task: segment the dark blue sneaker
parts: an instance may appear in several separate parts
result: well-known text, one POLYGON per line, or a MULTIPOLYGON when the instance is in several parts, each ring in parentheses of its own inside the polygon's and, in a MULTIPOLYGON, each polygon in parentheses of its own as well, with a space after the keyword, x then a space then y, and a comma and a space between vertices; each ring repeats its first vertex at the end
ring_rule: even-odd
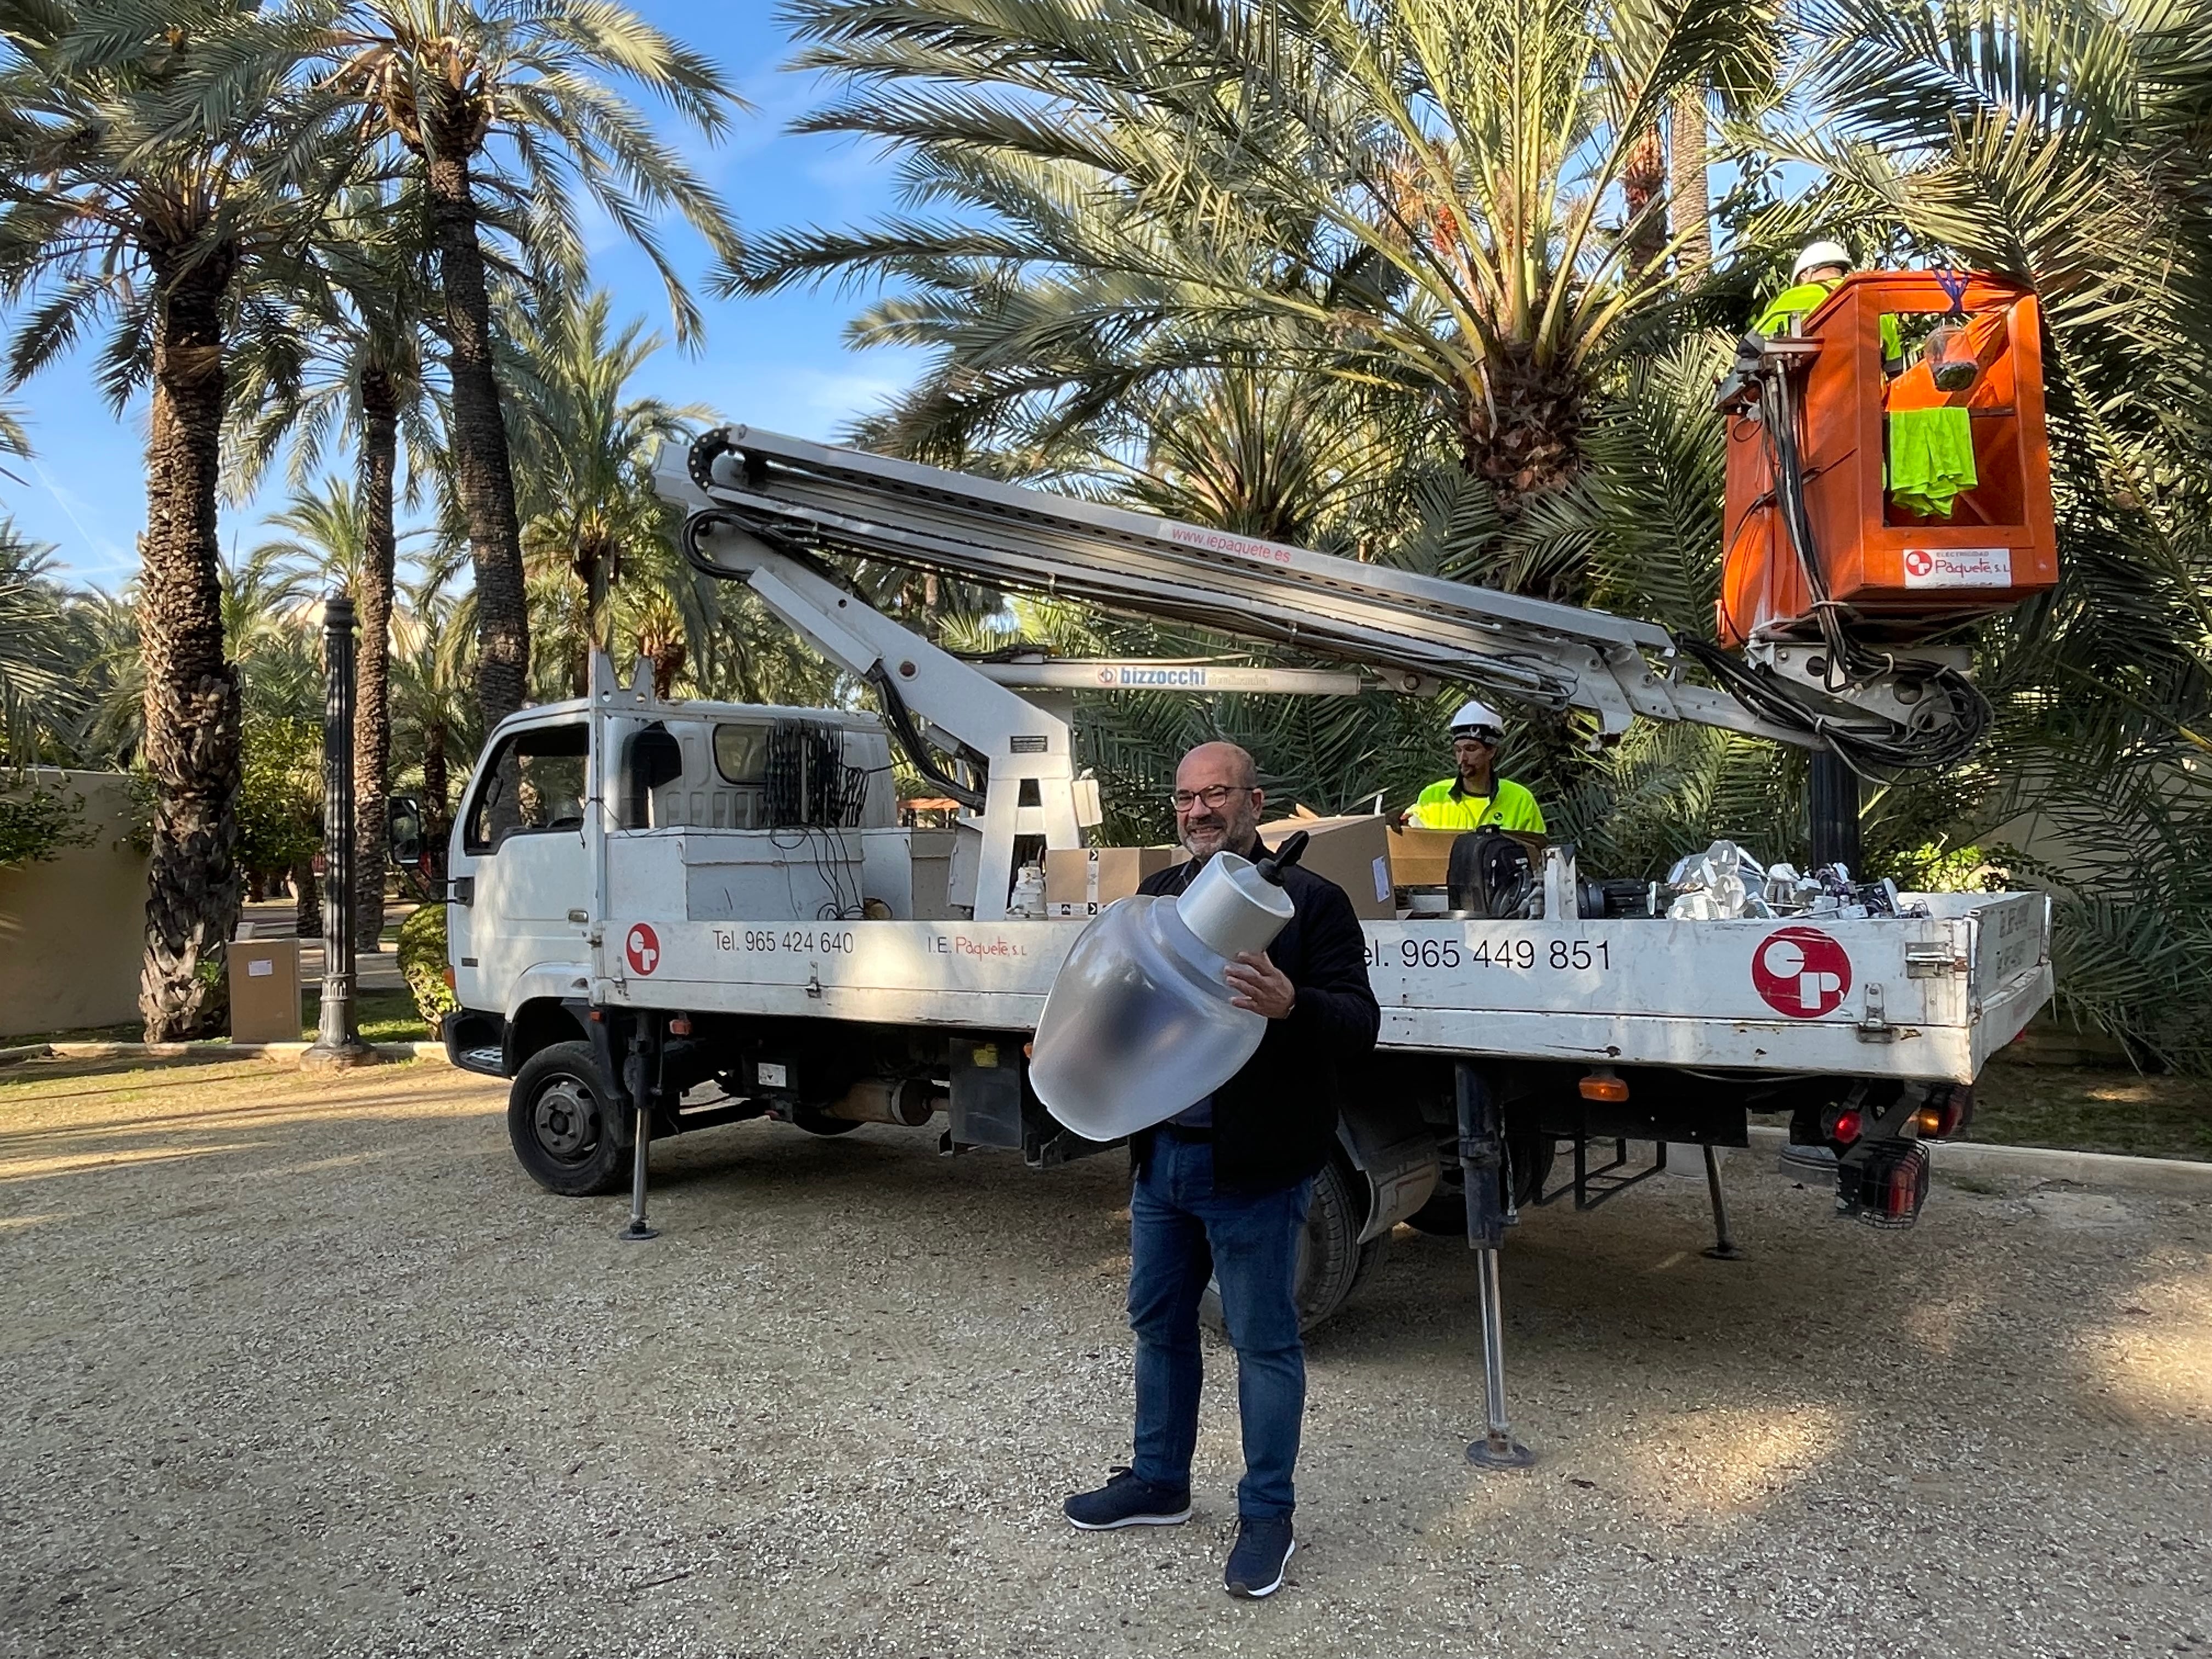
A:
POLYGON ((1273 1594, 1283 1584, 1287 1563, 1296 1549, 1291 1519, 1284 1516, 1271 1518, 1244 1518, 1240 1521, 1239 1533, 1224 1571, 1224 1586, 1232 1595, 1259 1600, 1273 1594))
POLYGON ((1063 1504, 1065 1516, 1074 1527, 1084 1530, 1104 1530, 1139 1525, 1177 1525, 1189 1519, 1191 1510, 1188 1486, 1179 1489, 1158 1486, 1139 1478, 1129 1468, 1116 1466, 1103 1488, 1070 1496, 1063 1504))

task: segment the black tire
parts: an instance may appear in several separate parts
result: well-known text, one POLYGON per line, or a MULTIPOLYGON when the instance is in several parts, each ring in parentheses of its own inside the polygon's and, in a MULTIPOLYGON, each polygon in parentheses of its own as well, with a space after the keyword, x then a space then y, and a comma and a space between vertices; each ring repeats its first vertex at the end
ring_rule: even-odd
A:
MULTIPOLYGON (((1443 1237, 1464 1237, 1467 1224, 1462 1172, 1455 1162, 1443 1163, 1437 1188, 1421 1208, 1406 1218, 1407 1224, 1424 1233, 1443 1237)), ((1552 1137, 1542 1135, 1515 1135, 1510 1140, 1516 1206, 1533 1206, 1549 1178, 1557 1145, 1552 1137)))
POLYGON ((590 1042, 572 1040, 542 1049, 526 1062, 512 1085, 507 1117, 511 1141, 520 1163, 535 1182, 548 1191, 565 1196, 599 1196, 623 1190, 629 1175, 629 1160, 614 1133, 615 1093, 600 1073, 590 1042))
MULTIPOLYGON (((1296 1294, 1302 1332, 1310 1331, 1335 1312, 1349 1296, 1362 1273, 1379 1261, 1386 1238, 1381 1237, 1363 1246, 1357 1241, 1365 1218, 1364 1181, 1341 1156, 1333 1156, 1314 1179, 1313 1194, 1296 1269, 1296 1294)), ((1225 1337, 1226 1329, 1217 1280, 1211 1279, 1200 1299, 1200 1319, 1211 1330, 1225 1337)))

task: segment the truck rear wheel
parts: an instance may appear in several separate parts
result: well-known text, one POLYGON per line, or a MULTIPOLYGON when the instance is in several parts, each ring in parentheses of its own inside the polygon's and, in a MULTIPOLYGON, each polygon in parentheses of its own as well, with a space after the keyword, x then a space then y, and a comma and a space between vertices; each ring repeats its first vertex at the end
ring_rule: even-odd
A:
POLYGON ((622 1190, 628 1178, 628 1161, 614 1132, 615 1093, 600 1074, 591 1043, 572 1040, 544 1048, 526 1060, 512 1086, 507 1117, 511 1140, 520 1163, 535 1182, 550 1192, 569 1196, 597 1196, 622 1190))
MULTIPOLYGON (((1358 1238, 1366 1217, 1360 1177, 1342 1158, 1333 1156, 1315 1177, 1305 1232, 1298 1250, 1294 1292, 1299 1311, 1301 1332, 1310 1331, 1334 1314, 1351 1293, 1360 1277, 1381 1258, 1388 1235, 1361 1246, 1358 1238)), ((1218 1280, 1211 1279, 1200 1301, 1200 1320, 1218 1334, 1227 1335, 1218 1280)))
MULTIPOLYGON (((1406 1220, 1416 1231, 1436 1236, 1464 1237, 1467 1223, 1462 1170, 1455 1161, 1443 1161, 1435 1194, 1406 1220)), ((1514 1182, 1513 1203, 1517 1206, 1531 1206, 1541 1193, 1553 1164, 1556 1144, 1549 1135, 1517 1134, 1509 1137, 1509 1151, 1514 1182)))

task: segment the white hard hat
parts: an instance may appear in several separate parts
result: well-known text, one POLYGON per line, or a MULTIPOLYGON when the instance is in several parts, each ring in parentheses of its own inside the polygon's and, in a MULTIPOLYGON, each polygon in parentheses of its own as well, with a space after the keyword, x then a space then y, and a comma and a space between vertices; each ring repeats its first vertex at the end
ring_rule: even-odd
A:
POLYGON ((1832 265, 1848 271, 1852 268, 1853 261, 1849 251, 1839 242, 1823 240, 1808 244, 1798 255, 1791 271, 1791 283, 1801 282, 1807 271, 1832 265))
POLYGON ((1479 701, 1471 700, 1465 703, 1454 714, 1450 724, 1451 734, 1455 737, 1481 728, 1502 732, 1504 724, 1503 719, 1489 706, 1479 701))

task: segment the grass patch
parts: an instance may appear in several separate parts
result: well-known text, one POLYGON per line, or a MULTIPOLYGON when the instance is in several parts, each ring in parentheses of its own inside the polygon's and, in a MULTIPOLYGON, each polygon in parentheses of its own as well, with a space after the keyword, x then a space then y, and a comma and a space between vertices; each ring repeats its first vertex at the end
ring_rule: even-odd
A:
MULTIPOLYGON (((428 1027, 417 1012, 410 993, 404 988, 356 989, 354 1002, 356 1030, 364 1040, 373 1042, 425 1042, 431 1038, 428 1027)), ((304 1037, 312 1041, 316 1035, 319 1012, 319 987, 307 988, 303 998, 304 1037)))
MULTIPOLYGON (((432 1037, 428 1027, 417 1012, 411 995, 404 988, 356 990, 355 1007, 356 1028, 362 1039, 373 1042, 427 1042, 432 1037)), ((86 1027, 0 1039, 0 1048, 44 1043, 81 1042, 137 1042, 143 1037, 143 1026, 133 1023, 100 1027, 86 1027)), ((316 1036, 319 1013, 319 981, 310 983, 303 995, 301 1040, 312 1041, 316 1036)))
POLYGON ((1977 1085, 1975 1119, 1963 1139, 1984 1144, 2042 1146, 2136 1156, 2212 1160, 2212 1080, 2168 1074, 2144 1074, 2128 1070, 2027 1066, 2000 1058, 1989 1063, 1977 1085))

